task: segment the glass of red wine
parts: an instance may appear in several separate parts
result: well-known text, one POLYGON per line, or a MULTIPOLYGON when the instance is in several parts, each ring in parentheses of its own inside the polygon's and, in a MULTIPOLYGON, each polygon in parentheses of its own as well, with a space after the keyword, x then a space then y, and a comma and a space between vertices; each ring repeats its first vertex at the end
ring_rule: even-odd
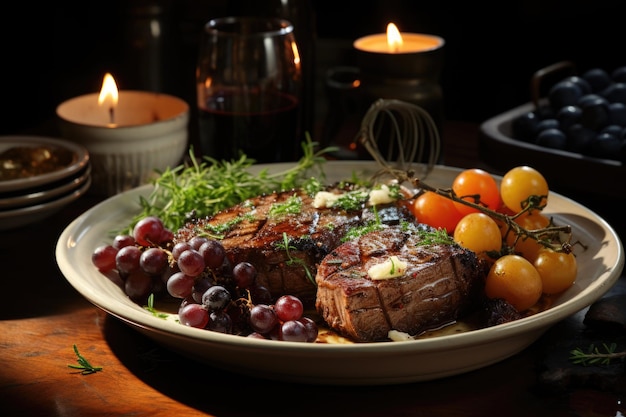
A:
POLYGON ((304 139, 301 116, 302 79, 299 53, 295 38, 293 25, 287 20, 263 17, 225 17, 211 20, 205 25, 202 33, 196 77, 199 120, 199 141, 202 154, 220 160, 236 160, 243 154, 259 163, 285 162, 298 160, 302 149, 301 144, 304 139))

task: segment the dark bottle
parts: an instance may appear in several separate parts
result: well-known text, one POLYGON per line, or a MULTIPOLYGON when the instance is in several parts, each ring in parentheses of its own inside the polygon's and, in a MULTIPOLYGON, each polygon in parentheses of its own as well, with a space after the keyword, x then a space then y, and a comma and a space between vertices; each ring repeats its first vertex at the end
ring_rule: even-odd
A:
POLYGON ((176 94, 180 91, 177 68, 178 56, 176 55, 178 38, 173 17, 171 0, 133 0, 125 3, 124 16, 124 30, 125 34, 124 55, 124 67, 121 79, 125 88, 176 94))

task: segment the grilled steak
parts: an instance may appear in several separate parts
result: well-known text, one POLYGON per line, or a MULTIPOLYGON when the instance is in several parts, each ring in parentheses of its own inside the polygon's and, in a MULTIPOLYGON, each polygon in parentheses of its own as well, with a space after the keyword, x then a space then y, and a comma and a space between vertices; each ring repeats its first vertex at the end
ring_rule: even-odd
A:
POLYGON ((341 245, 324 258, 317 271, 316 280, 318 287, 316 307, 319 313, 329 326, 343 335, 360 342, 388 340, 388 331, 396 330, 414 335, 452 322, 480 304, 485 275, 484 267, 473 253, 456 245, 425 243, 424 234, 419 232, 422 226, 414 228, 391 227, 369 233, 341 245), (371 267, 378 264, 384 266, 382 275, 376 271, 376 279, 371 278, 374 273, 371 267), (396 272, 396 277, 385 276, 385 272, 396 272))
MULTIPOLYGON (((185 241, 196 235, 209 233, 223 235, 221 241, 233 266, 242 260, 252 263, 258 271, 256 283, 268 288, 274 298, 284 294, 290 294, 299 297, 307 308, 314 308, 316 296, 315 275, 318 264, 327 254, 342 243, 342 238, 352 229, 369 223, 378 218, 385 224, 398 224, 401 220, 416 221, 405 207, 397 203, 378 204, 375 211, 366 204, 367 193, 351 208, 339 207, 314 207, 314 198, 302 190, 294 190, 264 195, 251 199, 206 219, 199 219, 189 223, 177 232, 175 241, 185 241)), ((341 188, 335 187, 329 188, 327 192, 347 196, 356 190, 354 186, 348 184, 341 188)))

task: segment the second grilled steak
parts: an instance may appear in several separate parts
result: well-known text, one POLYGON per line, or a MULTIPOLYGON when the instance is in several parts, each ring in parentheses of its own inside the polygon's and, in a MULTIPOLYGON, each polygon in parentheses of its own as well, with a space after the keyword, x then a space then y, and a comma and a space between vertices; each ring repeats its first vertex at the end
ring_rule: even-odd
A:
POLYGON ((357 341, 367 342, 388 340, 389 330, 396 330, 414 335, 453 322, 478 306, 482 298, 486 270, 474 253, 457 245, 427 243, 422 232, 428 230, 420 227, 391 227, 369 233, 341 245, 324 258, 317 272, 316 280, 318 285, 317 310, 329 326, 341 334, 357 341), (382 277, 373 278, 372 265, 387 265, 382 277), (394 270, 397 276, 385 278, 384 274, 394 270))

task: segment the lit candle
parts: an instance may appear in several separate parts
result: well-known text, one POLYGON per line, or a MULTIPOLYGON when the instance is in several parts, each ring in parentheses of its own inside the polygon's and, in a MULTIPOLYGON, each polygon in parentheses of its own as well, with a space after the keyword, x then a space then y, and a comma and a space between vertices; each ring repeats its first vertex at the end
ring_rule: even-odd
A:
POLYGON ((187 149, 189 112, 189 106, 184 100, 170 95, 143 91, 119 90, 112 75, 106 73, 100 93, 88 94, 70 99, 60 104, 56 109, 62 136, 84 145, 89 152, 92 163, 93 188, 105 194, 112 195, 146 182, 156 169, 161 171, 179 164, 187 149))
POLYGON ((375 77, 404 78, 414 78, 419 79, 437 77, 441 69, 443 50, 445 42, 443 38, 434 35, 414 33, 401 33, 394 23, 388 23, 387 33, 370 35, 357 39, 353 44, 355 49, 359 68, 365 76, 371 75, 375 77))
POLYGON ((358 50, 365 52, 384 54, 408 54, 424 52, 434 50, 443 46, 444 40, 437 36, 425 34, 411 33, 401 33, 395 24, 389 23, 387 27, 387 34, 376 34, 367 36, 357 39, 354 43, 354 47, 358 50))

